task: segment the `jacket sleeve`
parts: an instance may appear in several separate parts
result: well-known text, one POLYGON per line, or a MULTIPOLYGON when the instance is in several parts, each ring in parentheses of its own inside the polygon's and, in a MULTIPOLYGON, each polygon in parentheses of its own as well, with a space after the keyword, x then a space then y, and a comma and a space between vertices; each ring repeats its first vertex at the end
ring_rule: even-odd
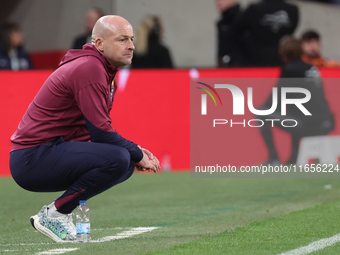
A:
POLYGON ((126 148, 129 152, 131 156, 131 160, 134 162, 138 162, 143 158, 143 154, 136 144, 126 139, 121 136, 115 131, 111 125, 111 120, 108 107, 107 101, 110 96, 110 92, 108 88, 100 84, 89 84, 78 91, 75 95, 75 99, 81 112, 82 112, 88 128, 92 142, 102 143, 106 143, 115 145, 126 148))

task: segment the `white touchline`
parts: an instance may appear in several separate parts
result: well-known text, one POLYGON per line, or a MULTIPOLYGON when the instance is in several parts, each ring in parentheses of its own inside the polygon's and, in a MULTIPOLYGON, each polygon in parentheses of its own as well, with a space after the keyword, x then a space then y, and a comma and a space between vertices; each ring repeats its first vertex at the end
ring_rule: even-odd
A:
MULTIPOLYGON (((132 236, 137 235, 151 231, 160 228, 158 227, 138 227, 136 228, 128 228, 129 230, 121 232, 114 236, 108 236, 94 240, 91 240, 90 244, 91 243, 98 243, 116 240, 121 239, 128 238, 132 236)), ((62 249, 55 249, 44 251, 35 254, 38 255, 46 255, 63 254, 72 251, 78 250, 80 248, 66 248, 62 249)), ((56 244, 54 243, 21 243, 19 244, 0 244, 0 247, 5 246, 5 247, 12 246, 16 246, 37 245, 47 245, 56 244)), ((13 250, 4 250, 2 251, 11 252, 15 250, 13 250)), ((107 229, 95 229, 98 230, 109 230, 107 229)), ((77 242, 67 242, 69 243, 73 243, 78 244, 77 242)), ((123 229, 121 228, 112 228, 115 229, 123 229)))
POLYGON ((310 245, 305 246, 286 252, 279 254, 280 255, 303 255, 308 254, 315 251, 323 249, 329 246, 331 246, 338 242, 340 242, 340 233, 331 237, 322 239, 319 240, 309 244, 310 245))
POLYGON ((130 230, 119 233, 117 235, 113 236, 108 236, 95 240, 91 240, 92 243, 104 242, 121 239, 127 238, 132 236, 147 232, 160 228, 158 227, 139 227, 135 228, 131 228, 130 230))
POLYGON ((80 249, 78 248, 61 248, 59 249, 55 249, 44 251, 37 253, 35 254, 38 255, 49 255, 62 254, 73 251, 80 249))
POLYGON ((96 231, 111 230, 119 230, 124 228, 120 227, 116 227, 114 228, 105 228, 91 229, 91 231, 96 231))

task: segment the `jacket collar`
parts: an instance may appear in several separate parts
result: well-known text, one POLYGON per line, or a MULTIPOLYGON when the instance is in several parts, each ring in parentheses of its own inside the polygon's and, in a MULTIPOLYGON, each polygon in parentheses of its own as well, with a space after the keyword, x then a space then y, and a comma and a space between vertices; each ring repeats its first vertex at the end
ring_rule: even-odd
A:
POLYGON ((98 51, 94 45, 90 44, 85 44, 83 47, 83 49, 87 48, 91 48, 97 52, 99 58, 103 64, 107 72, 110 76, 115 75, 119 70, 120 69, 111 65, 110 64, 104 56, 98 51))

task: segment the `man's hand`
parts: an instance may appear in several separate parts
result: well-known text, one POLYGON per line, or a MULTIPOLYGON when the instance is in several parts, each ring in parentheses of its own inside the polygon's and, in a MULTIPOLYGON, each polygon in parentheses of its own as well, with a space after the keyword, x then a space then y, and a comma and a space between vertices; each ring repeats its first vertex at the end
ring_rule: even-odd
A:
POLYGON ((159 171, 160 167, 159 161, 151 152, 146 149, 142 148, 139 145, 138 147, 142 150, 143 153, 143 157, 141 161, 135 164, 138 171, 148 171, 153 170, 155 173, 159 171))

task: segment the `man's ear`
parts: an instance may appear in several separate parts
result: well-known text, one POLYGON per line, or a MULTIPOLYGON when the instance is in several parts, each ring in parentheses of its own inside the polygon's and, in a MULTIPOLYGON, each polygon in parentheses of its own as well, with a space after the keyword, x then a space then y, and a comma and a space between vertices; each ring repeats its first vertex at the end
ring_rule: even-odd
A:
POLYGON ((104 50, 104 41, 101 37, 97 37, 99 38, 96 38, 95 42, 95 46, 99 52, 100 50, 101 54, 104 50))

